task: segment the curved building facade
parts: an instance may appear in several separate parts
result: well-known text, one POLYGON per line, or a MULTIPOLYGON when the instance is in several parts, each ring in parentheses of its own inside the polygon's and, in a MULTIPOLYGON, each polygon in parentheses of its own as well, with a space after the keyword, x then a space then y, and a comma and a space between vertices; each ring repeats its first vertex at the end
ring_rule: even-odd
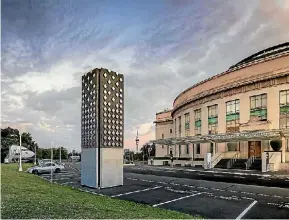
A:
MULTIPOLYGON (((259 52, 247 58, 232 66, 226 71, 198 83, 187 89, 178 95, 174 100, 172 110, 161 112, 156 114, 156 139, 169 139, 188 137, 202 137, 207 135, 226 134, 232 134, 246 132, 278 130, 289 130, 289 42, 272 47, 259 52)), ((156 157, 164 157, 172 154, 176 159, 183 158, 182 161, 201 161, 209 151, 214 155, 222 155, 223 158, 228 158, 237 157, 241 159, 247 159, 253 156, 257 157, 261 157, 262 153, 270 150, 269 140, 254 140, 247 141, 235 140, 231 142, 217 143, 213 141, 208 141, 207 143, 185 142, 189 144, 178 144, 172 145, 158 144, 156 150, 156 157)), ((289 145, 288 138, 282 139, 286 154, 283 153, 283 160, 289 161, 289 145)))

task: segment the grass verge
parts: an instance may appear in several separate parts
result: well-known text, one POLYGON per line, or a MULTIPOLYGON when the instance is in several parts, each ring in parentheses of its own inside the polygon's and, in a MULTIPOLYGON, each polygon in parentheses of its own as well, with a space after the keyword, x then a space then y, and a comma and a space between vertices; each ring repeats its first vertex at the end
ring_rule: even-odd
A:
MULTIPOLYGON (((18 172, 17 164, 2 164, 1 169, 2 178, 1 187, 2 191, 1 196, 1 214, 2 219, 26 219, 30 218, 37 219, 50 219, 54 218, 61 219, 67 218, 72 219, 86 218, 93 219, 113 219, 117 218, 128 219, 191 219, 195 217, 185 214, 159 208, 153 208, 150 206, 127 201, 100 196, 95 195, 79 191, 68 186, 61 186, 56 184, 52 184, 34 175, 23 172, 18 172)), ((23 168, 26 170, 29 165, 25 164, 23 168)))

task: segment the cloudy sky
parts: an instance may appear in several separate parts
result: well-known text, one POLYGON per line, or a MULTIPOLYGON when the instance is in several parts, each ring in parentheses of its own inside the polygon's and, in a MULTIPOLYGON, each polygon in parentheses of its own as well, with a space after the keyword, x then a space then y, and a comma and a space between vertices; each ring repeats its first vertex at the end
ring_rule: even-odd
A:
POLYGON ((139 128, 140 144, 154 138, 154 129, 153 122, 156 112, 172 107, 173 100, 181 91, 203 79, 227 70, 230 66, 252 54, 268 47, 289 41, 289 1, 257 0, 252 1, 198 0, 80 0, 2 0, 1 21, 2 25, 1 101, 1 127, 11 126, 17 128, 21 125, 32 134, 41 147, 50 147, 51 140, 70 149, 80 150, 80 129, 81 75, 95 68, 102 67, 125 74, 125 148, 134 148, 136 132, 139 128))

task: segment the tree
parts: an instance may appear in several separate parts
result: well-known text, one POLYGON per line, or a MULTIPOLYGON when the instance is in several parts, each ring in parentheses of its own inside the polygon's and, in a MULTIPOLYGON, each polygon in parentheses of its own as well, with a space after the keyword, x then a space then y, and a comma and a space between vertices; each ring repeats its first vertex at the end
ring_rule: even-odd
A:
POLYGON ((146 143, 146 145, 145 143, 141 149, 140 148, 141 154, 142 156, 144 153, 144 159, 147 160, 148 160, 149 157, 151 157, 155 156, 155 145, 153 144, 146 143))
POLYGON ((271 146, 274 151, 280 151, 280 150, 282 147, 282 141, 280 140, 271 140, 270 143, 271 146))
MULTIPOLYGON (((10 127, 6 127, 8 128, 1 129, 1 162, 4 162, 5 157, 8 155, 9 151, 9 147, 12 145, 20 145, 19 135, 19 131, 10 127)), ((39 148, 38 144, 33 140, 32 135, 28 132, 29 133, 24 132, 21 136, 22 146, 25 147, 34 152, 36 151, 37 153, 37 158, 42 159, 50 159, 51 157, 51 148, 43 149, 45 148, 39 148)), ((67 159, 68 157, 68 151, 65 147, 61 147, 61 158, 63 159, 67 159)), ((60 149, 58 148, 54 148, 53 151, 53 159, 59 159, 60 155, 60 149)))
MULTIPOLYGON (((10 127, 6 127, 8 128, 1 129, 1 162, 4 162, 5 157, 8 155, 9 151, 9 147, 12 145, 20 145, 19 131, 18 129, 14 129, 10 127)), ((30 133, 23 132, 21 136, 22 145, 23 147, 27 147, 30 150, 35 152, 35 148, 36 150, 38 148, 38 144, 34 141, 30 133)))

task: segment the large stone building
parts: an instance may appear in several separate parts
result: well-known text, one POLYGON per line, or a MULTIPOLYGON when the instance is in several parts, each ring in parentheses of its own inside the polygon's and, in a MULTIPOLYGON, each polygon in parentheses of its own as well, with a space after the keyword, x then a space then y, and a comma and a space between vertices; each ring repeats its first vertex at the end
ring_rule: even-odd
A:
POLYGON ((289 42, 260 51, 232 66, 226 71, 198 83, 188 88, 177 96, 173 103, 173 109, 160 112, 156 114, 156 157, 155 164, 162 164, 165 159, 161 160, 173 153, 176 163, 182 164, 187 163, 204 166, 204 161, 207 153, 212 152, 212 162, 213 166, 217 165, 221 159, 227 159, 226 162, 233 158, 243 159, 244 164, 251 157, 257 158, 261 157, 263 152, 272 150, 269 143, 270 139, 276 138, 282 140, 283 147, 281 153, 282 163, 289 162, 289 143, 288 139, 289 119, 289 42), (266 131, 271 133, 260 133, 260 131, 266 131), (223 136, 231 134, 230 138, 223 136))

